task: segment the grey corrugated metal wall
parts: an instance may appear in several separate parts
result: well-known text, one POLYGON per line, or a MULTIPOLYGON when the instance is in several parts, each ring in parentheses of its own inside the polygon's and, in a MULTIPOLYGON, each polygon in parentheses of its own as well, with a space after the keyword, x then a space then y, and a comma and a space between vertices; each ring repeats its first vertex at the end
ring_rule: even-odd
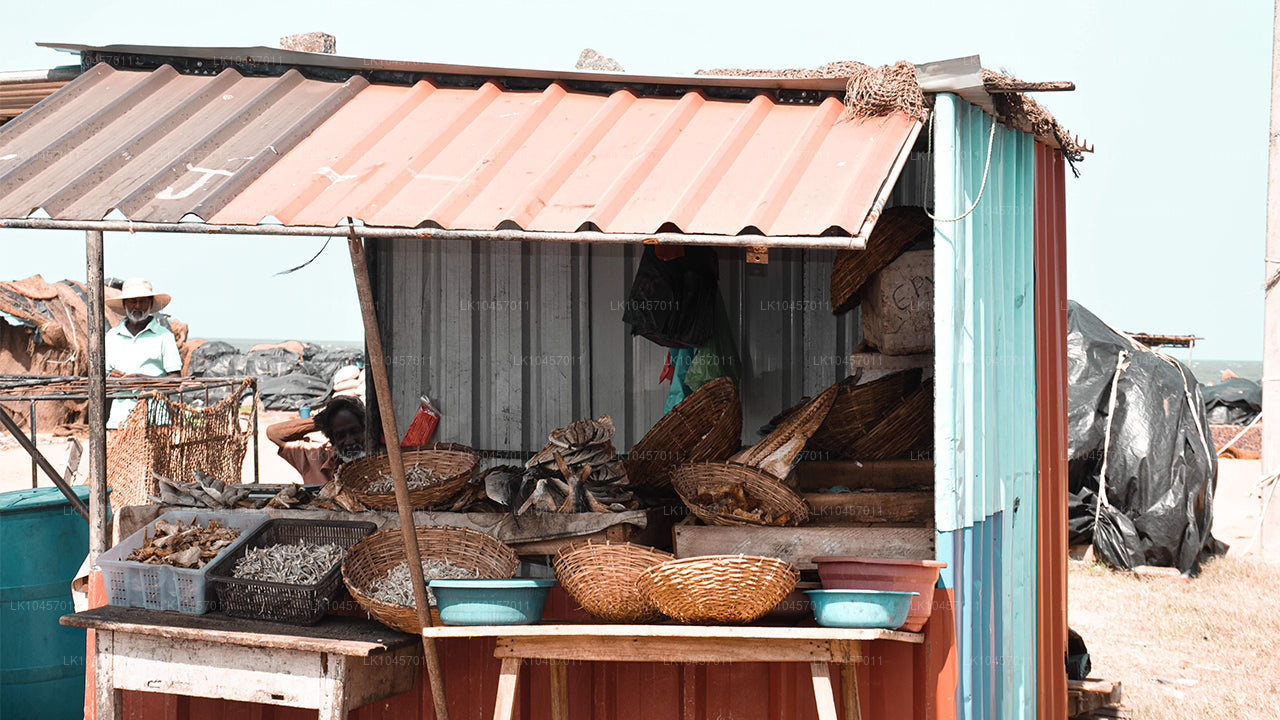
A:
MULTIPOLYGON (((436 440, 462 442, 483 450, 537 451, 550 431, 580 418, 611 414, 619 430, 614 441, 620 452, 630 448, 661 416, 668 385, 657 383, 667 349, 633 336, 620 318, 642 250, 636 246, 392 240, 370 242, 375 290, 398 422, 403 433, 422 393, 428 395, 443 413, 436 440)), ((767 265, 747 265, 742 250, 720 249, 720 286, 743 358, 744 443, 755 442, 758 428, 777 412, 845 377, 849 355, 861 338, 857 310, 838 318, 830 313, 829 280, 834 251, 772 250, 767 265)), ((923 191, 912 157, 890 205, 910 202, 923 191)))

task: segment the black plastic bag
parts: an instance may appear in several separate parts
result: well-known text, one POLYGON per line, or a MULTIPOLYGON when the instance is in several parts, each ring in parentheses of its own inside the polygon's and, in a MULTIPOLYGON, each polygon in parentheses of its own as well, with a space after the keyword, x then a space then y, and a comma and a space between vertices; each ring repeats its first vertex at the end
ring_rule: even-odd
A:
POLYGON ((1069 543, 1092 543, 1099 559, 1126 570, 1139 565, 1174 566, 1185 574, 1197 574, 1202 558, 1225 551, 1225 546, 1210 535, 1217 462, 1199 386, 1186 366, 1117 333, 1083 307, 1071 301, 1068 312, 1068 413, 1069 543), (1105 469, 1106 481, 1105 501, 1100 497, 1098 480, 1105 469))
POLYGON ((268 349, 251 351, 246 355, 245 373, 261 380, 268 377, 278 377, 296 372, 301 372, 301 357, 296 353, 284 348, 277 347, 268 349))
POLYGON ((330 390, 328 383, 312 376, 301 373, 291 373, 279 376, 261 378, 258 387, 259 396, 265 408, 275 410, 296 410, 303 406, 319 406, 329 396, 330 390))
POLYGON ((1262 391, 1259 383, 1234 376, 1214 385, 1202 385, 1201 390, 1203 395, 1209 422, 1215 424, 1248 425, 1261 413, 1262 391))
POLYGON ((623 315, 623 321, 631 326, 632 335, 640 335, 659 345, 672 348, 699 348, 711 339, 715 326, 715 304, 718 291, 718 269, 715 251, 707 247, 684 246, 682 256, 663 261, 652 246, 645 246, 623 315))
POLYGON ((192 352, 189 365, 190 375, 197 377, 236 377, 245 375, 245 357, 231 345, 224 342, 217 341, 203 343, 192 352))

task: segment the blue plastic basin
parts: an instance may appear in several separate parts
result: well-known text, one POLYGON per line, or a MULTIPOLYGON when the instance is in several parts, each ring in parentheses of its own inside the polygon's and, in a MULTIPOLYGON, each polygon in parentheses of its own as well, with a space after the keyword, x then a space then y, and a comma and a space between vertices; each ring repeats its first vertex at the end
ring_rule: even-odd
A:
POLYGON ((441 620, 446 625, 508 625, 537 623, 541 619, 549 589, 557 582, 552 579, 517 578, 513 579, 432 579, 428 584, 436 598, 441 620))
POLYGON ((845 589, 822 589, 806 591, 810 598, 817 622, 824 627, 853 628, 872 628, 895 629, 900 627, 906 622, 912 599, 920 593, 911 592, 845 589))

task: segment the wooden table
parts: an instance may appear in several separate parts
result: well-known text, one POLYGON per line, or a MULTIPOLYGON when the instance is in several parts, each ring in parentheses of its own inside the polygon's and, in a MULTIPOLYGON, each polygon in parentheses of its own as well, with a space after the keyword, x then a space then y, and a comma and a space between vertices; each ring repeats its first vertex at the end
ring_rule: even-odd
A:
POLYGON ((820 720, 838 720, 828 663, 841 663, 844 716, 847 720, 860 719, 856 665, 862 659, 861 642, 867 640, 887 640, 922 644, 922 634, 876 629, 872 630, 796 627, 645 625, 550 624, 506 626, 439 626, 423 629, 423 636, 434 638, 473 637, 496 637, 495 657, 502 658, 494 720, 509 720, 512 716, 519 668, 523 659, 550 660, 552 716, 554 720, 569 720, 566 661, 703 662, 809 662, 820 720))
POLYGON ((61 617, 61 624, 94 630, 97 720, 119 720, 122 716, 121 690, 135 690, 318 709, 321 720, 346 719, 348 711, 365 704, 411 690, 420 671, 421 643, 415 636, 397 632, 371 620, 330 616, 311 627, 238 619, 218 613, 197 615, 108 606, 61 617))

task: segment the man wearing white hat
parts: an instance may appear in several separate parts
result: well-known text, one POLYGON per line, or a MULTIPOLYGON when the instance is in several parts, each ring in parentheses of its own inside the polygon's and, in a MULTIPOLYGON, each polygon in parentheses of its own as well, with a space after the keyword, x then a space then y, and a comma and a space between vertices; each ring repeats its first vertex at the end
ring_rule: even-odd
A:
MULTIPOLYGON (((170 295, 154 292, 150 282, 140 277, 124 281, 120 295, 106 300, 107 307, 126 315, 121 323, 109 329, 105 335, 105 357, 108 374, 112 377, 136 376, 159 377, 180 373, 183 364, 173 333, 160 324, 154 315, 171 301, 170 295)), ((107 428, 118 428, 125 420, 136 404, 134 400, 117 399, 112 402, 107 428)))

